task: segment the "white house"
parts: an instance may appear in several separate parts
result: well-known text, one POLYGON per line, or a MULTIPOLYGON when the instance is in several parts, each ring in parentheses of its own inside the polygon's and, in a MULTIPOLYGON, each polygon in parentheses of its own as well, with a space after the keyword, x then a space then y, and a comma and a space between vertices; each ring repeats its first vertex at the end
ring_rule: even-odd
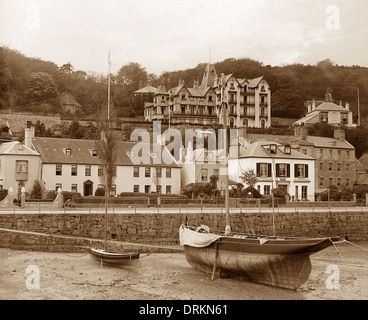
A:
MULTIPOLYGON (((96 145, 94 140, 88 140, 57 138, 51 138, 37 137, 31 139, 33 149, 38 151, 41 156, 41 179, 44 181, 46 190, 56 190, 60 188, 64 191, 69 191, 78 192, 85 196, 93 195, 98 187, 102 187, 101 179, 103 172, 98 155, 96 145)), ((118 195, 122 192, 146 192, 144 193, 156 192, 168 194, 180 194, 180 167, 168 151, 166 147, 161 146, 161 154, 167 158, 172 157, 173 161, 170 164, 154 162, 155 154, 152 150, 152 146, 148 146, 149 154, 147 163, 134 163, 131 158, 133 147, 138 143, 118 141, 117 144, 118 154, 116 164, 116 176, 112 190, 112 194, 118 195)))
POLYGON ((243 171, 254 170, 258 178, 255 188, 263 195, 271 194, 272 189, 277 188, 284 189, 290 196, 292 200, 305 200, 314 201, 314 178, 314 173, 315 159, 311 157, 291 149, 291 146, 268 141, 258 141, 253 143, 244 145, 240 147, 238 158, 234 159, 229 159, 229 178, 238 182, 242 182, 240 178, 243 171))

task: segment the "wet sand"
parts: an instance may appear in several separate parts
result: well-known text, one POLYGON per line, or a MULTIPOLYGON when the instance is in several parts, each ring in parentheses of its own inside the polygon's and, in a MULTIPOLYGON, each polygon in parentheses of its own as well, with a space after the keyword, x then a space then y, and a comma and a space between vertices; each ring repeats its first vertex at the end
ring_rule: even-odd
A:
MULTIPOLYGON (((128 266, 118 268, 106 266, 102 266, 97 262, 91 260, 88 253, 60 253, 17 251, 0 248, 0 300, 7 300, 158 300, 343 300, 368 300, 368 251, 361 249, 348 243, 336 244, 338 249, 331 247, 311 256, 312 266, 312 271, 308 281, 295 291, 283 289, 231 279, 225 279, 217 278, 211 281, 211 275, 194 270, 186 261, 184 254, 178 253, 163 253, 141 254, 141 258, 128 266), (39 289, 36 281, 32 280, 36 273, 26 271, 29 266, 39 271, 39 289), (331 281, 331 276, 337 275, 335 271, 339 271, 339 282, 331 281), (330 267, 335 273, 328 272, 330 267)), ((356 243, 362 247, 368 249, 368 243, 356 243)))

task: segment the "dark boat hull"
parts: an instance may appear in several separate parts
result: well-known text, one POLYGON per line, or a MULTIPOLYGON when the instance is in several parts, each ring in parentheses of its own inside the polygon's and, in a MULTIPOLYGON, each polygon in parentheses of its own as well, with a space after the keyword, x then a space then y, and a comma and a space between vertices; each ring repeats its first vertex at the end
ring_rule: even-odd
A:
POLYGON ((139 259, 140 253, 138 252, 121 253, 105 251, 104 250, 91 248, 90 251, 90 255, 91 259, 98 261, 101 263, 112 265, 119 265, 126 264, 132 261, 133 260, 139 259))
POLYGON ((328 238, 314 238, 310 239, 296 238, 268 238, 222 237, 206 247, 199 247, 188 245, 184 245, 184 253, 189 264, 196 269, 209 273, 238 278, 258 283, 295 290, 307 281, 312 269, 310 255, 332 245, 332 241, 328 238))

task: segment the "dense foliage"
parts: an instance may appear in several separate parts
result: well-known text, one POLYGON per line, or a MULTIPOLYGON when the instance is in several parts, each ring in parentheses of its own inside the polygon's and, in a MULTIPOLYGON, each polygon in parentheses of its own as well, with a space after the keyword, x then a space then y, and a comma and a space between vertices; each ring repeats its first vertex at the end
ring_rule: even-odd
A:
MULTIPOLYGON (((348 101, 357 119, 357 91, 359 87, 360 109, 362 117, 366 117, 368 113, 368 68, 356 66, 337 66, 329 58, 314 65, 297 64, 282 66, 276 66, 264 65, 260 62, 248 58, 236 59, 231 58, 215 64, 217 73, 233 74, 237 77, 250 79, 263 76, 270 85, 272 92, 272 117, 298 118, 304 115, 307 110, 305 104, 307 100, 322 100, 327 89, 331 90, 334 101, 348 101)), ((81 116, 87 117, 106 114, 107 76, 75 69, 69 61, 59 67, 55 63, 34 58, 29 58, 16 51, 0 47, 0 108, 18 108, 26 111, 34 98, 27 90, 31 74, 40 72, 49 74, 56 86, 58 93, 67 92, 71 93, 82 106, 83 110, 81 116)), ((164 72, 160 75, 148 74, 144 67, 133 61, 120 68, 116 74, 110 74, 111 90, 111 107, 117 116, 124 117, 143 116, 143 101, 132 100, 133 92, 147 85, 157 87, 161 82, 168 88, 177 86, 180 79, 184 80, 187 86, 192 87, 194 79, 201 81, 206 63, 200 63, 194 68, 170 72, 164 72)), ((56 101, 49 101, 54 106, 58 106, 56 101)))

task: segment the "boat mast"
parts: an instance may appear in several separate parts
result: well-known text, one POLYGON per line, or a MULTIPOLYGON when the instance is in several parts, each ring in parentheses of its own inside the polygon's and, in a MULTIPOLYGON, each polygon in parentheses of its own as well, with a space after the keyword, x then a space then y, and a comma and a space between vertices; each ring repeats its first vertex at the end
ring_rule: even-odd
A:
MULTIPOLYGON (((105 221, 104 240, 104 248, 105 252, 107 248, 107 234, 108 214, 108 192, 109 192, 107 184, 107 179, 105 179, 106 183, 105 190, 105 221)), ((109 49, 108 58, 108 66, 109 64, 108 72, 108 96, 107 115, 107 121, 106 130, 108 130, 110 125, 109 120, 110 122, 110 68, 111 64, 110 55, 110 51, 109 49)))
POLYGON ((226 222, 225 231, 225 235, 230 234, 231 230, 230 224, 229 203, 229 188, 228 165, 228 158, 229 154, 228 137, 227 106, 227 103, 225 98, 224 91, 226 81, 223 73, 219 76, 221 77, 220 81, 221 91, 221 110, 223 118, 224 145, 225 157, 224 161, 225 167, 225 203, 226 217, 225 224, 226 222))

